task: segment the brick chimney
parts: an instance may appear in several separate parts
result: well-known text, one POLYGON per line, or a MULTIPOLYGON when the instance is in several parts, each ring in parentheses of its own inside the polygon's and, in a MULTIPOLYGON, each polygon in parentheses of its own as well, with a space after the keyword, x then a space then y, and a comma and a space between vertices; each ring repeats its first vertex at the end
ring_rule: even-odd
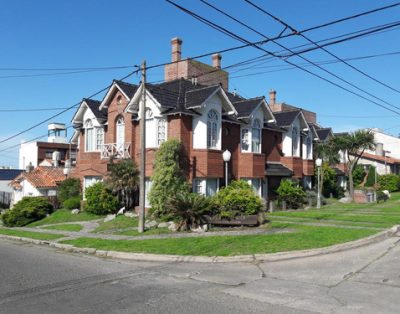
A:
POLYGON ((221 61, 222 57, 221 54, 217 53, 212 55, 212 63, 213 67, 217 69, 221 69, 221 61))
POLYGON ((181 60, 181 51, 182 41, 180 38, 176 37, 171 40, 172 52, 172 62, 176 62, 181 60))
POLYGON ((270 100, 270 106, 271 106, 275 105, 276 101, 276 91, 274 90, 270 90, 269 94, 270 100))

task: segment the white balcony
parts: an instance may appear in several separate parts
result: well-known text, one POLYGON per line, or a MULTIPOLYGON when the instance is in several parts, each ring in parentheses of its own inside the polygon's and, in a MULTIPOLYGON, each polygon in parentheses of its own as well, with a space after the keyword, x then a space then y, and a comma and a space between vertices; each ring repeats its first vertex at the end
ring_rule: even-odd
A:
POLYGON ((111 159, 109 158, 119 159, 130 158, 130 148, 131 144, 129 143, 111 143, 109 144, 104 144, 101 151, 101 159, 111 159))

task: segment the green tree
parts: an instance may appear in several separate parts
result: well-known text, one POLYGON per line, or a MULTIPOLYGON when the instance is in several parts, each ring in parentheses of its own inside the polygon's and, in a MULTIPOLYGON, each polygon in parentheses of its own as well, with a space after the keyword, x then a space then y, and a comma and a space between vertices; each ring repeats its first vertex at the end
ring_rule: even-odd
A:
POLYGON ((345 155, 347 160, 346 161, 347 168, 346 169, 346 174, 349 179, 349 187, 350 197, 354 200, 354 187, 353 172, 358 163, 359 160, 365 150, 372 150, 375 146, 374 137, 373 133, 369 130, 359 130, 351 133, 347 133, 343 135, 334 137, 333 140, 335 150, 346 152, 345 155))
POLYGON ((123 204, 128 210, 134 206, 134 193, 138 190, 139 172, 136 163, 131 159, 123 159, 118 162, 111 161, 107 178, 106 177, 106 182, 112 191, 112 192, 116 194, 120 203, 123 204))
POLYGON ((181 165, 185 162, 182 150, 181 144, 177 139, 172 139, 162 143, 156 153, 154 164, 153 176, 151 178, 152 182, 152 186, 148 194, 148 196, 152 209, 153 215, 162 218, 171 218, 165 205, 166 201, 172 196, 182 192, 186 192, 190 190, 185 179, 181 165))
MULTIPOLYGON (((331 138, 328 141, 316 143, 314 146, 314 157, 322 159, 322 165, 320 168, 320 187, 319 185, 320 190, 323 193, 332 188, 332 174, 333 169, 330 166, 339 162, 339 150, 331 138), (329 180, 329 182, 325 183, 326 180, 329 180)), ((315 166, 315 176, 317 176, 317 171, 319 170, 315 166)), ((316 181, 318 185, 318 178, 316 181)), ((330 190, 328 194, 329 197, 330 190)))
POLYGON ((376 177, 376 168, 374 166, 370 166, 368 171, 368 175, 367 180, 365 186, 368 187, 373 187, 375 184, 376 180, 375 175, 376 177))
POLYGON ((295 182, 292 182, 294 181, 287 179, 285 179, 280 182, 280 185, 277 190, 278 198, 279 202, 285 201, 288 207, 289 208, 296 209, 302 206, 304 202, 306 195, 302 188, 296 186, 295 182))
POLYGON ((353 173, 353 178, 354 186, 360 186, 363 182, 366 176, 366 173, 363 165, 358 165, 354 168, 353 173))

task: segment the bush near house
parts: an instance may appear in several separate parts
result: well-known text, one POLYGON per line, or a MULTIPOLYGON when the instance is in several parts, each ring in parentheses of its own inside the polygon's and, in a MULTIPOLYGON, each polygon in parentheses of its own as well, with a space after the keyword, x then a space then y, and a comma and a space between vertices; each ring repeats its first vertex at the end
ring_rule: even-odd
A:
POLYGON ((22 200, 15 204, 13 208, 5 212, 1 217, 2 220, 5 226, 10 227, 19 227, 24 226, 30 223, 44 218, 53 211, 53 207, 47 199, 43 197, 24 197, 22 200))
POLYGON ((366 175, 366 172, 363 165, 358 165, 354 168, 353 173, 353 178, 354 186, 360 186, 361 182, 362 184, 364 180, 366 175))
POLYGON ((207 222, 204 216, 211 213, 211 204, 210 200, 211 199, 199 194, 182 191, 167 200, 165 207, 174 220, 177 224, 177 231, 185 230, 189 230, 195 228, 207 222))
POLYGON ((112 193, 103 182, 98 182, 87 188, 85 191, 86 200, 84 209, 89 212, 93 214, 99 215, 103 215, 113 213, 117 211, 119 204, 117 197, 112 194, 112 193))
POLYGON ((256 194, 250 185, 244 181, 241 180, 237 181, 233 181, 226 187, 219 190, 217 194, 213 197, 212 201, 214 212, 222 218, 232 219, 233 218, 244 215, 255 215, 261 212, 263 208, 263 204, 261 199, 256 194))
POLYGON ((378 182, 379 190, 387 190, 390 192, 396 191, 400 190, 400 177, 399 175, 391 174, 388 174, 384 175, 380 175, 378 178, 378 182))
POLYGON ((81 184, 79 179, 73 178, 68 178, 59 184, 57 195, 60 203, 62 203, 63 207, 64 208, 69 209, 71 210, 76 208, 80 208, 81 190, 81 184))
POLYGON ((78 196, 72 197, 68 199, 63 202, 63 208, 66 209, 71 210, 75 209, 79 209, 80 208, 81 198, 79 195, 78 196))
POLYGON ((296 209, 301 208, 303 204, 306 197, 306 194, 302 188, 296 186, 295 182, 291 180, 286 179, 281 181, 280 185, 277 190, 278 197, 278 201, 282 204, 282 202, 286 202, 286 206, 287 208, 296 209))

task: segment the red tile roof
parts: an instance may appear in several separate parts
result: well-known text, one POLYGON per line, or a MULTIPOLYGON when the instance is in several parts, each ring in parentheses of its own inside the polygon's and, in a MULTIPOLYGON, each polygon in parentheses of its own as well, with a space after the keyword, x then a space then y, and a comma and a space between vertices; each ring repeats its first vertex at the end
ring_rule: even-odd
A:
POLYGON ((26 172, 22 173, 9 184, 16 189, 20 189, 20 182, 25 179, 32 184, 35 188, 50 188, 57 187, 57 183, 65 180, 65 176, 63 172, 63 168, 55 167, 50 167, 38 166, 30 172, 26 172))
POLYGON ((391 164, 400 164, 400 159, 393 158, 388 156, 385 158, 385 156, 381 156, 368 153, 364 152, 362 155, 363 159, 364 158, 370 159, 378 161, 385 162, 385 160, 386 158, 386 163, 391 164))

